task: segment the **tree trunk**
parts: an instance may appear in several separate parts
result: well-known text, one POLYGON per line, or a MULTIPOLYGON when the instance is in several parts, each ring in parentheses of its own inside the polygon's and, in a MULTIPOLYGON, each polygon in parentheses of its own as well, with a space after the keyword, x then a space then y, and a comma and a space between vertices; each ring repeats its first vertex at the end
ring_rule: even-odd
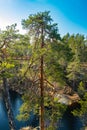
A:
MULTIPOLYGON (((40 124, 41 130, 44 130, 44 83, 43 79, 44 81, 43 76, 43 54, 41 57, 41 66, 40 71, 41 75, 40 82, 41 96, 41 100, 40 109, 40 124)), ((42 33, 41 40, 42 38, 41 49, 42 49, 44 45, 44 40, 43 31, 43 27, 42 29, 42 33)))
POLYGON ((15 124, 14 117, 11 104, 10 99, 9 90, 7 82, 7 80, 8 79, 4 78, 3 79, 4 93, 4 100, 7 112, 8 116, 9 124, 10 130, 16 130, 16 125, 15 124))

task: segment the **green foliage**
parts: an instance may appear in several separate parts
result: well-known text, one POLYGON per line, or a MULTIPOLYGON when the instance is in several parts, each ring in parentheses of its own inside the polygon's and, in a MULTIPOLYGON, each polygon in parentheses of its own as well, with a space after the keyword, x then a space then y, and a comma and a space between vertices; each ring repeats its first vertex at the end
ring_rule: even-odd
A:
POLYGON ((81 81, 79 84, 78 89, 78 93, 81 98, 84 96, 85 92, 85 87, 83 82, 81 81))
POLYGON ((79 116, 80 117, 85 114, 87 113, 87 91, 84 95, 83 99, 80 100, 79 103, 81 106, 81 108, 76 109, 72 112, 75 116, 79 116))
POLYGON ((81 81, 78 88, 78 93, 80 96, 80 101, 78 102, 80 105, 80 107, 76 109, 72 112, 75 116, 80 116, 80 117, 85 114, 87 113, 87 92, 85 90, 83 82, 81 81))
POLYGON ((15 68, 16 62, 14 61, 13 60, 11 56, 11 54, 13 50, 14 43, 16 42, 16 38, 18 37, 17 31, 18 32, 16 29, 16 24, 14 24, 10 26, 7 26, 5 31, 1 31, 0 34, 0 62, 1 60, 0 69, 0 75, 1 79, 3 76, 7 78, 9 78, 13 77, 13 72, 15 68))
POLYGON ((30 35, 35 37, 39 37, 37 38, 41 37, 41 31, 42 29, 41 28, 43 27, 44 34, 44 38, 47 37, 48 38, 52 38, 59 39, 60 38, 60 34, 59 36, 58 31, 57 24, 50 24, 52 23, 52 19, 50 15, 48 14, 51 12, 47 11, 44 11, 46 12, 42 12, 32 15, 29 16, 28 19, 24 20, 22 20, 22 24, 25 29, 28 29, 30 35))
POLYGON ((71 80, 77 80, 78 77, 79 79, 78 75, 80 75, 80 70, 81 72, 80 68, 80 64, 79 61, 75 60, 77 61, 71 62, 69 63, 67 69, 68 74, 67 77, 71 80))
POLYGON ((14 64, 6 63, 8 62, 3 62, 1 65, 2 69, 6 68, 7 69, 13 68, 14 66, 14 64))

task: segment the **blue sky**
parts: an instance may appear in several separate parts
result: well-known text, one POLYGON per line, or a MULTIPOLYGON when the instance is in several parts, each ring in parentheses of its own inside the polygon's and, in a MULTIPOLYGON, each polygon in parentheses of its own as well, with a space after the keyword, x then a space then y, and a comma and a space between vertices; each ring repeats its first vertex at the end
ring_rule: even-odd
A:
POLYGON ((51 15, 54 21, 54 22, 58 23, 59 33, 62 35, 66 34, 68 31, 71 34, 75 33, 80 33, 86 35, 87 35, 87 0, 0 0, 0 28, 3 29, 8 25, 10 25, 14 23, 17 23, 18 27, 20 30, 20 32, 25 32, 22 29, 21 25, 21 21, 22 19, 26 19, 30 14, 32 14, 43 11, 51 11, 50 15, 51 15))

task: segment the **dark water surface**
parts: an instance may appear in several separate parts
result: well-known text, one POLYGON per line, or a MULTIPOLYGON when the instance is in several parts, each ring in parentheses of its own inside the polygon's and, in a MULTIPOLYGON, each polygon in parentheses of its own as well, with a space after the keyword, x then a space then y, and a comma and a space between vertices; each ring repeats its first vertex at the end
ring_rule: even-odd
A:
MULTIPOLYGON (((19 109, 22 103, 21 97, 18 93, 11 91, 10 94, 12 106, 13 111, 15 119, 15 121, 17 129, 18 130, 22 127, 24 126, 31 125, 29 126, 34 126, 34 127, 38 125, 38 121, 37 117, 32 114, 34 113, 31 113, 31 116, 29 120, 25 122, 21 121, 18 121, 16 118, 17 114, 19 113, 19 109)), ((5 106, 2 98, 0 98, 0 130, 10 130, 9 127, 7 115, 5 106)))
MULTIPOLYGON (((34 127, 38 125, 38 121, 37 117, 34 116, 32 112, 29 120, 30 121, 24 122, 18 122, 20 121, 16 120, 16 117, 19 112, 19 107, 20 107, 22 103, 21 96, 18 94, 14 92, 10 92, 12 107, 14 113, 16 125, 17 126, 17 130, 19 130, 21 127, 29 125, 34 126, 34 127)), ((68 108, 63 117, 59 125, 60 126, 58 130, 80 130, 82 126, 82 124, 79 118, 73 116, 70 112, 71 110, 68 108)), ((10 130, 9 128, 7 115, 4 103, 2 98, 0 98, 0 130, 10 130)))
POLYGON ((60 128, 57 130, 81 130, 81 129, 83 126, 81 120, 77 117, 73 116, 73 114, 71 112, 72 110, 69 106, 64 114, 62 119, 60 123, 60 128))

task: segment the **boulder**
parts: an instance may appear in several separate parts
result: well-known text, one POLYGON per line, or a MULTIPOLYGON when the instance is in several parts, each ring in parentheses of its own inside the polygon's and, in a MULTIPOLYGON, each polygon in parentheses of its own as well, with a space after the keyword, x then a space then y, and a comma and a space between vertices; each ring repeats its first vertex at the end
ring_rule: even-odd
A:
POLYGON ((58 98, 58 102, 62 103, 63 104, 70 105, 74 103, 79 101, 80 100, 80 96, 79 98, 78 94, 74 93, 76 94, 71 95, 73 96, 66 94, 56 94, 55 97, 58 98))
POLYGON ((19 130, 32 130, 32 127, 24 127, 19 130))

